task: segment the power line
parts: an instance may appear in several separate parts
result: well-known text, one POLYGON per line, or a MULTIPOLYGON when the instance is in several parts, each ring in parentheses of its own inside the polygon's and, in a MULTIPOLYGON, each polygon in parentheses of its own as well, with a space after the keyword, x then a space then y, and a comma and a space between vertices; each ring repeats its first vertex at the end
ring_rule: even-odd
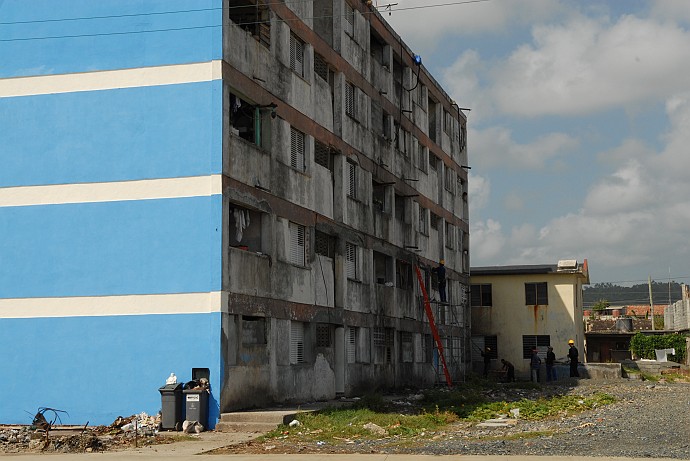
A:
MULTIPOLYGON (((208 25, 132 31, 111 32, 35 37, 25 37, 6 39, 0 39, 0 42, 7 42, 41 40, 109 36, 163 32, 169 32, 213 28, 218 27, 222 27, 222 23, 217 25, 208 25)), ((207 8, 209 9, 184 10, 165 12, 154 12, 125 15, 93 16, 94 17, 51 19, 19 22, 2 22, 0 25, 25 24, 47 22, 69 21, 99 19, 111 19, 123 17, 134 17, 139 16, 173 14, 216 10, 219 8, 207 8)), ((467 0, 455 2, 409 7, 391 8, 384 11, 390 12, 452 6, 466 4, 487 2, 492 0, 467 0)), ((290 19, 278 19, 274 21, 277 23, 287 23, 295 21, 311 20, 316 19, 324 19, 345 16, 324 15, 310 17, 290 19)), ((270 24, 271 20, 265 21, 253 21, 237 23, 233 22, 234 25, 240 26, 266 24, 270 24)), ((368 11, 361 14, 373 14, 379 11, 368 11)))

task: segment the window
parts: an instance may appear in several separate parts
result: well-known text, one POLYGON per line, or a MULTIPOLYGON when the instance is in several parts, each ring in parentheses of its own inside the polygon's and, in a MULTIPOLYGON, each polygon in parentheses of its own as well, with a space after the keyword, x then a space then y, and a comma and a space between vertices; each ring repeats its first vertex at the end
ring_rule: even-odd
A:
POLYGON ((389 262, 391 261, 391 257, 383 253, 373 251, 373 258, 374 274, 377 284, 384 284, 392 282, 392 278, 389 273, 389 262))
POLYGON ((372 202, 374 209, 380 212, 389 213, 389 209, 388 204, 386 198, 386 185, 376 182, 374 179, 372 182, 372 202))
POLYGON ((348 327, 346 335, 346 345, 347 363, 356 363, 357 359, 357 345, 359 334, 359 327, 348 327))
POLYGON ((317 230, 315 233, 314 247, 315 253, 335 260, 335 250, 336 238, 332 236, 317 230))
POLYGON ((455 173, 453 169, 447 166, 445 168, 445 176, 444 185, 445 189, 451 193, 452 194, 454 193, 455 177, 455 173))
POLYGON ((531 352, 535 347, 539 351, 539 355, 543 360, 545 357, 546 350, 550 344, 550 335, 523 335, 523 358, 527 359, 531 358, 531 352))
POLYGON ((305 159, 305 134, 295 128, 291 128, 291 149, 290 164, 292 168, 302 171, 306 170, 305 159))
POLYGON ((427 173, 428 171, 428 163, 426 155, 426 149, 424 145, 418 142, 417 147, 418 167, 422 172, 427 173))
POLYGON ((414 358, 414 350, 413 333, 411 332, 401 331, 400 334, 401 356, 401 362, 413 362, 414 358))
POLYGON ((427 363, 431 363, 433 359, 434 343, 433 339, 431 334, 424 334, 422 340, 422 352, 423 362, 427 363))
POLYGON ((268 7, 265 5, 258 4, 256 0, 229 0, 229 6, 228 8, 230 21, 242 29, 251 33, 254 39, 266 47, 270 47, 271 29, 269 11, 268 7))
POLYGON ((444 131, 446 134, 450 134, 452 130, 452 118, 450 113, 444 109, 443 111, 444 117, 444 131))
POLYGON ((412 269, 411 264, 405 261, 397 260, 396 263, 396 286, 401 289, 407 290, 411 290, 413 286, 412 279, 412 269))
POLYGON ((400 195, 395 194, 395 218, 405 223, 405 211, 406 205, 405 207, 406 198, 400 195))
POLYGON ((440 160, 436 155, 430 152, 428 158, 429 167, 434 171, 437 171, 440 160))
POLYGON ((315 139, 314 146, 314 157, 315 163, 322 166, 332 172, 333 172, 333 160, 329 146, 315 139))
POLYGON ((394 328, 375 327, 373 331, 374 343, 376 357, 375 358, 375 363, 392 363, 394 339, 394 328))
POLYGON ((347 162, 348 172, 348 184, 347 195, 355 200, 357 197, 357 188, 358 184, 357 177, 357 165, 353 162, 349 161, 347 162))
POLYGON ((322 56, 315 52, 314 57, 314 73, 326 82, 328 82, 328 76, 329 70, 327 61, 322 56))
POLYGON ((536 283, 525 283, 525 305, 548 305, 548 291, 546 282, 538 282, 536 283))
POLYGON ((493 359, 498 359, 497 340, 497 336, 472 336, 471 340, 472 344, 472 361, 479 362, 483 361, 483 357, 481 355, 482 352, 486 352, 487 347, 491 349, 489 352, 489 357, 493 359))
POLYGON ((330 347, 332 346, 330 325, 326 324, 316 324, 316 347, 330 347))
POLYGON ((229 246, 253 252, 262 252, 262 216, 260 212, 253 210, 231 203, 229 207, 229 246))
POLYGON ((260 107, 242 99, 234 94, 230 93, 230 129, 232 133, 251 143, 262 146, 262 130, 264 123, 270 123, 263 118, 266 112, 262 112, 260 107))
POLYGON ((424 235, 428 235, 429 232, 428 227, 428 210, 420 205, 419 208, 419 232, 424 235))
POLYGON ((290 67, 295 73, 301 77, 304 77, 304 42, 295 35, 291 33, 290 38, 290 67))
POLYGON ((446 239, 445 244, 447 248, 452 249, 454 248, 455 242, 455 228, 450 222, 446 222, 445 225, 445 235, 446 239))
POLYGON ((265 317, 247 316, 243 315, 242 318, 241 340, 243 345, 264 345, 267 343, 266 338, 265 321, 265 317))
POLYGON ((346 242, 346 260, 345 267, 346 277, 349 279, 356 280, 358 279, 357 254, 358 249, 356 245, 346 242))
POLYGON ((290 222, 289 225, 289 246, 288 259, 290 263, 301 266, 305 266, 305 240, 306 228, 304 226, 290 222))
POLYGON ((355 15, 353 7, 345 0, 343 0, 344 4, 344 10, 345 22, 343 26, 345 31, 348 35, 353 36, 354 34, 354 17, 355 15))
POLYGON ((472 284, 470 287, 470 307, 492 307, 492 284, 472 284))
POLYGON ((465 149, 467 140, 467 136, 466 125, 462 124, 460 128, 459 137, 460 151, 462 151, 465 149))
POLYGON ((437 231, 439 230, 440 217, 436 214, 432 212, 430 212, 430 224, 431 228, 437 231))
POLYGON ((345 85, 345 111, 347 115, 353 118, 357 119, 356 95, 355 88, 353 84, 346 82, 345 85))
POLYGON ((305 363, 304 350, 304 324, 300 322, 291 321, 290 338, 290 364, 296 364, 305 363))

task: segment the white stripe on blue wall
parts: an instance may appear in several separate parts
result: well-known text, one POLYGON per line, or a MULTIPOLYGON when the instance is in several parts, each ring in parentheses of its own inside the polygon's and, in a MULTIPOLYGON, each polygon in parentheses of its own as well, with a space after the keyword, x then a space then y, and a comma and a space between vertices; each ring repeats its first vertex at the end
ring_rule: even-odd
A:
POLYGON ((217 60, 207 62, 187 64, 92 72, 68 74, 35 76, 0 79, 0 98, 36 95, 67 93, 83 91, 91 91, 178 84, 212 81, 222 79, 222 62, 217 60))
POLYGON ((120 316, 129 315, 184 314, 208 313, 221 312, 222 306, 227 305, 227 294, 223 292, 211 292, 207 293, 195 293, 87 297, 33 298, 0 299, 0 319, 82 317, 120 316))
POLYGON ((220 195, 222 191, 222 175, 210 175, 182 178, 173 178, 146 180, 110 182, 104 183, 49 185, 43 186, 29 186, 0 188, 0 207, 6 207, 79 203, 93 203, 132 200, 161 199, 220 195))

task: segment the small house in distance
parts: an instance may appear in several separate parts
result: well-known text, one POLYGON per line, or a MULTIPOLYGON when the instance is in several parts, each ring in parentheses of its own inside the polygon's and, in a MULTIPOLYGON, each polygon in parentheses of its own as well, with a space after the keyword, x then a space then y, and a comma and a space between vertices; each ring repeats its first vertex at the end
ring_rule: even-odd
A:
POLYGON ((557 359, 564 360, 568 352, 568 340, 573 339, 579 351, 580 361, 584 361, 584 340, 582 288, 589 283, 587 259, 582 263, 572 260, 562 260, 555 264, 519 265, 504 266, 472 267, 470 275, 470 300, 472 324, 472 362, 478 366, 482 361, 480 352, 487 347, 491 348, 492 369, 501 368, 499 359, 503 358, 514 363, 517 375, 529 376, 529 360, 532 349, 536 347, 543 361, 548 346, 553 346, 557 359))

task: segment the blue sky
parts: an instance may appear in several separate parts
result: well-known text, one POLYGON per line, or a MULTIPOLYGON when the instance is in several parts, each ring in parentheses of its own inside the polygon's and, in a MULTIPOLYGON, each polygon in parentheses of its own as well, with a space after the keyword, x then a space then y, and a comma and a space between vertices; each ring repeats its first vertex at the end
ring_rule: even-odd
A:
POLYGON ((669 278, 690 284, 690 82, 690 2, 686 0, 500 0, 409 10, 403 8, 447 3, 451 0, 397 0, 391 15, 383 14, 413 50, 422 56, 424 64, 460 106, 472 108, 468 115, 471 258, 471 266, 554 263, 560 259, 588 259, 592 283, 661 280, 669 278))

